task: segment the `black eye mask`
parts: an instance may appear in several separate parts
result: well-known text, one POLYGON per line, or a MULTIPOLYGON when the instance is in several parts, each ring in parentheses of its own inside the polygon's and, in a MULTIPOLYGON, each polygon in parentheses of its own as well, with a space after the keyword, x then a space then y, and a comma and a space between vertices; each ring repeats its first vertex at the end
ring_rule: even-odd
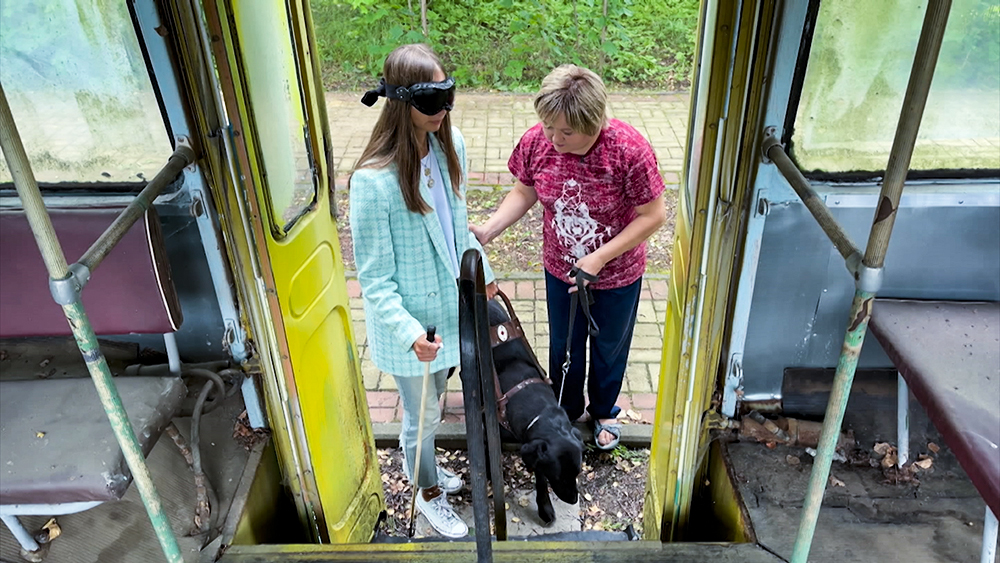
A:
POLYGON ((369 107, 373 106, 379 96, 404 101, 425 115, 433 116, 443 110, 449 111, 454 108, 455 86, 455 80, 450 77, 443 81, 419 83, 406 87, 387 84, 383 78, 378 87, 365 93, 361 100, 362 103, 369 107))

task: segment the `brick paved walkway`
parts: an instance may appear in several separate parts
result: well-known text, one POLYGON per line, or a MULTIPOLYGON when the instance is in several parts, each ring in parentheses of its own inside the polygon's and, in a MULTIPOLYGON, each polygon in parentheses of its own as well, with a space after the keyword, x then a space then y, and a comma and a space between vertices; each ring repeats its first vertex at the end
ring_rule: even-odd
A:
MULTIPOLYGON (((512 181, 506 166, 507 159, 521 134, 537 122, 531 95, 493 94, 459 94, 452 115, 452 123, 460 128, 466 140, 470 164, 470 184, 511 185, 512 181)), ((622 120, 636 127, 654 146, 665 181, 671 185, 678 185, 681 170, 688 115, 688 95, 684 93, 636 95, 612 94, 609 99, 609 116, 622 120)), ((370 109, 360 104, 361 93, 327 92, 328 114, 336 143, 334 152, 337 177, 343 181, 360 155, 380 112, 381 103, 370 109)))
MULTIPOLYGON (((470 185, 512 185, 506 164, 508 156, 522 133, 537 122, 530 95, 460 93, 452 114, 453 123, 461 129, 466 140, 470 164, 470 185)), ((654 413, 660 364, 668 282, 662 278, 647 278, 643 284, 637 322, 623 389, 618 402, 625 420, 634 425, 652 422, 654 413)), ((673 188, 679 183, 688 118, 688 94, 633 95, 611 94, 609 101, 609 115, 634 125, 654 146, 665 181, 673 188)), ((366 143, 380 111, 380 104, 370 110, 359 103, 361 93, 327 92, 328 113, 335 142, 334 153, 338 184, 344 181, 366 143)), ((351 310, 372 420, 377 432, 390 433, 390 423, 400 422, 402 409, 392 376, 379 371, 370 360, 359 284, 349 273, 348 286, 351 310)), ((511 300, 540 362, 547 366, 549 353, 544 281, 538 273, 523 273, 501 280, 501 287, 511 300)), ((452 377, 445 399, 444 423, 464 422, 460 377, 452 377)))

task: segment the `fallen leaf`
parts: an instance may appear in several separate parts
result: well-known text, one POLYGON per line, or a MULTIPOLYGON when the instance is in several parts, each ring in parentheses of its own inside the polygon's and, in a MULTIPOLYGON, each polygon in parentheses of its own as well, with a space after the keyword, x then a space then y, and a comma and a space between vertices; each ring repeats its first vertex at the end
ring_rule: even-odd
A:
POLYGON ((925 458, 927 459, 922 459, 914 462, 914 465, 921 468, 925 470, 930 469, 933 463, 933 459, 929 457, 925 458))
POLYGON ((521 520, 517 517, 512 517, 511 520, 512 523, 519 523, 520 521, 521 520))
POLYGON ((50 362, 52 358, 47 358, 40 362, 39 367, 45 368, 50 362))
POLYGON ((630 408, 627 412, 627 416, 633 420, 638 421, 642 419, 642 414, 631 409, 630 408))
POLYGON ((846 487, 846 483, 832 475, 830 475, 829 480, 831 486, 838 487, 846 487))
POLYGON ((927 446, 930 451, 935 454, 939 453, 940 449, 940 447, 936 444, 934 442, 930 442, 927 446))
POLYGON ((61 535, 61 528, 54 517, 48 520, 42 527, 42 531, 44 531, 48 537, 48 543, 57 538, 61 535))
POLYGON ((894 449, 890 444, 885 442, 876 443, 873 449, 878 455, 883 456, 887 454, 889 450, 894 449))
POLYGON ((392 516, 395 514, 395 510, 392 508, 388 508, 386 512, 388 514, 386 515, 392 516))
POLYGON ((887 468, 895 466, 898 462, 898 458, 894 447, 882 458, 881 464, 883 468, 887 468))
POLYGON ((795 466, 800 465, 801 462, 799 458, 795 456, 791 455, 786 455, 786 462, 788 465, 795 466))
POLYGON ((46 433, 42 431, 38 431, 37 433, 36 431, 36 438, 43 438, 46 434, 46 433))
POLYGON ((597 531, 603 531, 603 524, 600 522, 598 522, 594 524, 593 529, 597 531))
POLYGON ((585 500, 589 501, 590 503, 593 499, 592 495, 589 493, 585 493, 584 496, 585 500))
POLYGON ((527 497, 521 497, 518 502, 520 506, 525 507, 527 507, 530 503, 530 499, 527 497))

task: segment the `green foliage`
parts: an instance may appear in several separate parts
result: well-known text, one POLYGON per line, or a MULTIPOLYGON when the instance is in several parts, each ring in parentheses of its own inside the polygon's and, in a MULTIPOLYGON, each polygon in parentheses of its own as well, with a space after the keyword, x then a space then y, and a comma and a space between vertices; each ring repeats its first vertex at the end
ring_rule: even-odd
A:
POLYGON ((559 64, 576 63, 598 72, 610 85, 668 90, 686 86, 691 72, 698 13, 698 0, 568 0, 428 0, 428 38, 422 34, 419 0, 312 0, 312 7, 325 84, 329 88, 367 88, 380 73, 385 56, 401 43, 428 42, 434 47, 447 67, 463 87, 509 91, 534 91, 546 73, 559 64))
POLYGON ((1000 38, 1000 2, 983 0, 962 0, 956 2, 951 14, 941 53, 935 82, 945 82, 957 86, 987 89, 996 89, 1000 84, 1000 38))

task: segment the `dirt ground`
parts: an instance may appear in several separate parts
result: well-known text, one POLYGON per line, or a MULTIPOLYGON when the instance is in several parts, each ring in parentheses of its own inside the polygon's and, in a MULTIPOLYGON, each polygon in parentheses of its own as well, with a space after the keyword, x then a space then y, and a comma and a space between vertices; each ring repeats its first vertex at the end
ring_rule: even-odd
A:
MULTIPOLYGON (((542 210, 540 205, 535 205, 521 220, 510 227, 487 247, 488 258, 494 271, 500 273, 541 272, 542 210)), ((667 223, 647 241, 647 273, 664 274, 670 271, 678 192, 668 189, 665 193, 665 204, 667 208, 667 223)), ((505 195, 509 192, 510 186, 477 186, 468 190, 469 221, 473 224, 482 224, 497 208, 505 195)), ((350 223, 348 191, 339 187, 336 193, 339 238, 346 270, 355 270, 350 223)))
MULTIPOLYGON (((579 493, 579 517, 582 530, 623 531, 631 524, 638 534, 642 531, 642 516, 646 477, 650 451, 646 449, 629 449, 621 446, 610 452, 602 452, 588 445, 584 455, 583 471, 578 479, 579 493)), ((383 488, 385 493, 388 518, 381 528, 387 536, 406 537, 409 523, 408 513, 411 500, 411 488, 402 471, 402 453, 397 447, 377 451, 382 471, 383 488)), ((520 503, 524 507, 529 502, 527 497, 513 498, 511 490, 534 490, 534 476, 527 471, 517 453, 504 451, 502 467, 505 481, 506 504, 520 503)), ((465 482, 465 487, 460 493, 448 496, 452 506, 458 511, 472 504, 469 474, 469 460, 465 450, 444 450, 438 447, 437 454, 439 464, 460 476, 465 482)))

